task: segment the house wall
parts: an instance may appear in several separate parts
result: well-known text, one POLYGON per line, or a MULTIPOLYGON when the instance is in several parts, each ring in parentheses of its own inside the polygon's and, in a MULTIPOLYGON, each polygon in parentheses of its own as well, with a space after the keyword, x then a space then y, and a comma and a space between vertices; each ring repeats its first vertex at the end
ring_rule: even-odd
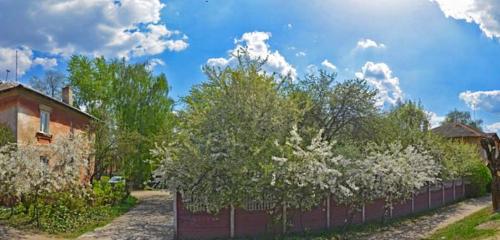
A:
POLYGON ((14 96, 16 95, 9 93, 5 93, 7 94, 3 94, 0 98, 0 123, 7 125, 12 131, 15 138, 17 135, 17 96, 14 96))
POLYGON ((45 144, 51 142, 58 137, 67 136, 71 131, 72 126, 76 134, 86 132, 90 123, 90 119, 87 117, 75 111, 69 109, 65 106, 57 104, 52 101, 45 98, 26 91, 19 96, 17 104, 18 111, 17 122, 17 135, 18 143, 24 144, 33 143, 45 144), (52 138, 45 138, 39 133, 40 127, 40 110, 45 106, 50 108, 50 115, 49 132, 52 136, 52 138))

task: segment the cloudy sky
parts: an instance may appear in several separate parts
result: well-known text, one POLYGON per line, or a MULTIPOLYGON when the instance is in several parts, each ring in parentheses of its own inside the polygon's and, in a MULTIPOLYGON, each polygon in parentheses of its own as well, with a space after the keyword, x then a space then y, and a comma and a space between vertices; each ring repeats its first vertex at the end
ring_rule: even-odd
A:
POLYGON ((319 0, 240 0, 174 0, 170 1, 148 0, 0 0, 0 22, 2 31, 0 39, 0 79, 4 80, 8 69, 10 80, 14 76, 16 48, 19 56, 18 78, 25 83, 32 75, 39 75, 50 68, 65 71, 67 58, 74 54, 85 54, 91 56, 124 57, 133 62, 149 61, 155 72, 165 72, 172 86, 172 97, 177 98, 187 94, 191 86, 204 80, 201 68, 204 64, 222 66, 235 63, 230 54, 242 47, 247 47, 253 57, 268 56, 267 70, 300 78, 306 72, 321 69, 337 72, 340 80, 358 77, 363 78, 380 91, 378 104, 382 107, 390 106, 400 99, 421 100, 435 123, 440 121, 445 113, 453 109, 476 111, 475 117, 485 120, 484 129, 500 132, 500 0, 333 0, 329 1, 319 0))

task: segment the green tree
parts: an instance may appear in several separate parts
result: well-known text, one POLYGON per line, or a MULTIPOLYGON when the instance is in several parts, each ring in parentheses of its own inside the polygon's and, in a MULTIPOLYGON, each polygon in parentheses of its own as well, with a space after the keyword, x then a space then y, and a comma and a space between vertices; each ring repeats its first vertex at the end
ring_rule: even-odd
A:
POLYGON ((75 104, 100 119, 93 125, 96 135, 96 172, 97 178, 107 171, 117 169, 120 174, 124 174, 135 186, 141 185, 150 175, 155 163, 148 160, 152 158, 149 151, 155 142, 164 141, 170 141, 175 121, 175 117, 172 111, 173 101, 168 95, 170 87, 164 74, 154 75, 147 67, 147 63, 130 64, 123 60, 116 60, 108 61, 103 58, 90 59, 84 56, 73 56, 68 65, 70 83, 75 91, 75 104))
POLYGON ((368 137, 372 130, 369 121, 379 113, 377 107, 375 106, 377 91, 371 88, 365 80, 359 79, 353 79, 340 82, 335 82, 336 74, 323 71, 317 73, 309 74, 300 80, 295 90, 300 98, 298 98, 303 106, 304 111, 303 129, 311 128, 314 132, 323 128, 324 139, 328 141, 336 140, 340 142, 349 140, 362 141, 368 137))
POLYGON ((284 142, 295 120, 292 102, 279 92, 280 85, 275 77, 262 72, 262 62, 251 60, 244 56, 239 56, 238 66, 219 69, 203 67, 208 80, 193 87, 189 95, 182 99, 186 107, 179 113, 181 118, 176 144, 170 148, 171 159, 164 170, 171 181, 170 183, 180 191, 186 199, 197 198, 210 211, 217 211, 223 207, 230 205, 239 206, 248 198, 258 196, 263 197, 265 191, 271 187, 272 156, 280 153, 276 142, 284 142))
POLYGON ((454 109, 454 110, 448 113, 445 118, 445 123, 461 123, 481 130, 481 124, 484 122, 480 119, 473 120, 469 111, 460 111, 456 109, 454 109))

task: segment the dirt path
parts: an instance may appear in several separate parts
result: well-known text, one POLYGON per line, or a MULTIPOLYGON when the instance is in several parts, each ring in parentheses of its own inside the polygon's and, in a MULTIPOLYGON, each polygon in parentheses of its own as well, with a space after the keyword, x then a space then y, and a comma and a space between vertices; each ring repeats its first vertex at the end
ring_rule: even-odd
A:
POLYGON ((52 237, 41 234, 34 233, 22 231, 5 226, 1 225, 0 226, 0 240, 9 240, 13 239, 20 240, 57 240, 55 239, 61 240, 58 238, 52 238, 52 237))
POLYGON ((369 240, 390 239, 407 240, 422 239, 429 236, 438 229, 460 220, 469 215, 491 204, 491 197, 489 196, 479 198, 466 200, 462 202, 448 206, 438 210, 434 213, 429 215, 425 215, 417 218, 405 220, 379 229, 375 232, 356 234, 356 236, 352 236, 352 239, 364 239, 369 240))
POLYGON ((131 194, 140 200, 138 205, 123 215, 115 219, 109 224, 101 228, 96 229, 79 237, 78 239, 85 240, 95 239, 104 240, 127 239, 142 240, 173 239, 174 230, 173 225, 172 200, 171 194, 163 191, 138 191, 131 194))

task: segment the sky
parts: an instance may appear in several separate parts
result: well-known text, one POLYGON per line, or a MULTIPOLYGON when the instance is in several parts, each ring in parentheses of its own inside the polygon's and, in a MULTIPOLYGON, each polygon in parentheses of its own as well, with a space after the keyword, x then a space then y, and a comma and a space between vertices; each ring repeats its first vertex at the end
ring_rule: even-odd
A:
POLYGON ((203 65, 224 66, 234 64, 235 60, 230 54, 245 46, 252 57, 267 57, 266 71, 287 74, 296 79, 320 69, 337 73, 339 81, 354 78, 365 78, 370 85, 379 90, 378 103, 384 109, 401 100, 421 100, 435 127, 452 109, 471 111, 476 119, 484 119, 483 130, 500 132, 500 1, 496 0, 305 0, 173 0, 169 1, 151 0, 0 0, 0 80, 14 80, 16 49, 18 53, 18 80, 27 84, 32 76, 42 76, 46 70, 66 71, 66 61, 74 54, 126 58, 132 62, 148 62, 155 73, 165 73, 171 86, 170 95, 175 99, 187 95, 192 86, 206 79, 201 69, 203 65))

